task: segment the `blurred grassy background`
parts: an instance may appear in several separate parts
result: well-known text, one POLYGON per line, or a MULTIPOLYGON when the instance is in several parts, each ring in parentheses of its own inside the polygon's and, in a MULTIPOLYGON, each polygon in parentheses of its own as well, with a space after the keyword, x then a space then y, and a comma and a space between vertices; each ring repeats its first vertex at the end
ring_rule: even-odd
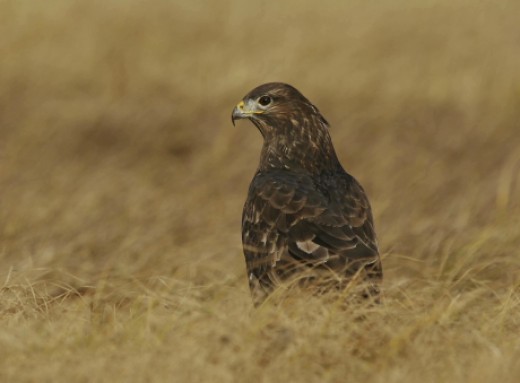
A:
POLYGON ((264 371, 267 382, 293 376, 293 381, 339 381, 340 377, 376 381, 497 381, 517 381, 520 371, 512 367, 520 354, 520 344, 513 340, 520 329, 519 303, 520 239, 520 5, 512 1, 348 1, 261 3, 150 0, 64 1, 0 0, 0 281, 4 281, 0 301, 2 375, 9 380, 81 380, 125 381, 181 377, 179 381, 243 381, 264 371), (248 185, 257 165, 262 138, 252 125, 243 121, 234 128, 229 120, 232 108, 251 88, 268 81, 286 81, 301 90, 328 118, 335 147, 346 169, 360 180, 371 197, 386 273, 387 306, 374 313, 377 339, 387 339, 382 344, 366 335, 367 328, 347 326, 355 310, 339 313, 317 303, 315 313, 298 304, 285 308, 300 320, 273 306, 251 315, 240 240, 240 217, 248 185), (299 339, 310 351, 273 362, 266 351, 314 322, 318 331, 299 339), (450 313, 463 300, 468 317, 448 316, 443 327, 414 343, 416 333, 440 319, 419 317, 424 312, 450 313), (481 333, 456 341, 469 325, 490 329, 501 314, 500 334, 481 333), (498 356, 489 376, 482 369, 467 369, 489 359, 487 352, 498 356), (338 348, 351 363, 330 362, 329 351, 338 348), (95 352, 128 371, 121 375, 100 357, 88 358, 95 352), (473 347, 465 365, 454 363, 466 347, 473 347), (373 360, 345 345, 365 345, 373 360), (214 344, 205 332, 215 330, 223 340, 214 344), (453 353, 445 352, 446 334, 454 340, 453 353), (329 315, 343 317, 338 327, 330 326, 329 315), (273 318, 285 328, 270 333, 273 318), (23 371, 29 359, 39 368, 23 371), (83 368, 71 369, 77 355, 83 368), (118 354, 120 340, 129 351, 118 354), (157 321, 159 330, 150 330, 150 321, 157 321), (66 327, 66 340, 55 334, 66 327), (440 357, 425 373, 429 360, 440 357), (224 351, 225 360, 213 361, 224 351))

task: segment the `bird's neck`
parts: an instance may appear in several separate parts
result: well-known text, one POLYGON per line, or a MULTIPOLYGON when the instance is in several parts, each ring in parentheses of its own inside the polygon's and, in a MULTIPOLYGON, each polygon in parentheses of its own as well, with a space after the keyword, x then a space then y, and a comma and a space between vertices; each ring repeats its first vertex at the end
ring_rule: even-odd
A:
POLYGON ((311 125, 309 121, 298 121, 292 120, 280 127, 283 131, 271 129, 265 129, 262 133, 264 137, 264 142, 261 154, 259 170, 279 169, 294 170, 302 170, 314 174, 320 174, 324 172, 335 172, 341 167, 333 146, 328 130, 325 124, 317 125, 318 121, 314 121, 311 125), (301 124, 308 124, 313 126, 313 129, 306 127, 302 128, 301 124))

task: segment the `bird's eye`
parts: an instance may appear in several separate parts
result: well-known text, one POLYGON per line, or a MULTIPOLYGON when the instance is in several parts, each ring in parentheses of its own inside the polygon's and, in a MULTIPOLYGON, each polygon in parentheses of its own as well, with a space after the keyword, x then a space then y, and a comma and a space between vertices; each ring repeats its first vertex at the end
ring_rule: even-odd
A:
POLYGON ((263 106, 265 106, 269 105, 272 101, 271 97, 267 96, 263 96, 258 99, 258 103, 263 106))

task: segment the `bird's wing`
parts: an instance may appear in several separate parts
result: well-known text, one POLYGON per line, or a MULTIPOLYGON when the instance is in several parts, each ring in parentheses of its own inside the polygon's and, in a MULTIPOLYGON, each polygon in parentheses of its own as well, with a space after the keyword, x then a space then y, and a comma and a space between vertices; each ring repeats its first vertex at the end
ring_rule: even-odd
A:
POLYGON ((312 264, 329 263, 335 267, 344 264, 349 260, 374 258, 378 259, 378 254, 369 203, 360 185, 350 176, 335 178, 332 185, 318 185, 310 176, 282 171, 273 171, 264 174, 258 173, 251 184, 243 215, 243 244, 250 281, 259 280, 261 284, 270 282, 263 280, 272 268, 276 268, 287 255, 295 261, 312 264))
POLYGON ((329 177, 325 177, 320 183, 322 190, 328 196, 325 210, 320 214, 302 219, 294 224, 289 233, 288 250, 291 256, 302 261, 321 262, 342 275, 356 272, 362 267, 370 265, 370 274, 376 277, 381 277, 382 272, 370 204, 366 195, 360 184, 352 177, 346 173, 329 177))

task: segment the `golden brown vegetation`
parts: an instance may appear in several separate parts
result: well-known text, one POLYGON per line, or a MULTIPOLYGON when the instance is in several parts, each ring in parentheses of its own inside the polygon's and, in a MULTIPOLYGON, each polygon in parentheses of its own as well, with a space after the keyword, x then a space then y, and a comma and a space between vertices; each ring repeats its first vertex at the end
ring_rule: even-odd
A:
POLYGON ((0 1, 0 381, 127 382, 137 381, 214 382, 520 382, 520 62, 519 2, 423 1, 333 2, 316 5, 295 1, 254 3, 241 1, 198 2, 142 1, 0 1), (296 86, 318 106, 332 125, 331 133, 343 165, 362 182, 371 197, 385 265, 384 304, 374 307, 362 303, 341 307, 342 297, 280 297, 252 310, 240 242, 240 215, 248 184, 257 165, 261 137, 251 124, 244 122, 233 128, 229 120, 232 107, 248 90, 266 81, 286 81, 296 86))

